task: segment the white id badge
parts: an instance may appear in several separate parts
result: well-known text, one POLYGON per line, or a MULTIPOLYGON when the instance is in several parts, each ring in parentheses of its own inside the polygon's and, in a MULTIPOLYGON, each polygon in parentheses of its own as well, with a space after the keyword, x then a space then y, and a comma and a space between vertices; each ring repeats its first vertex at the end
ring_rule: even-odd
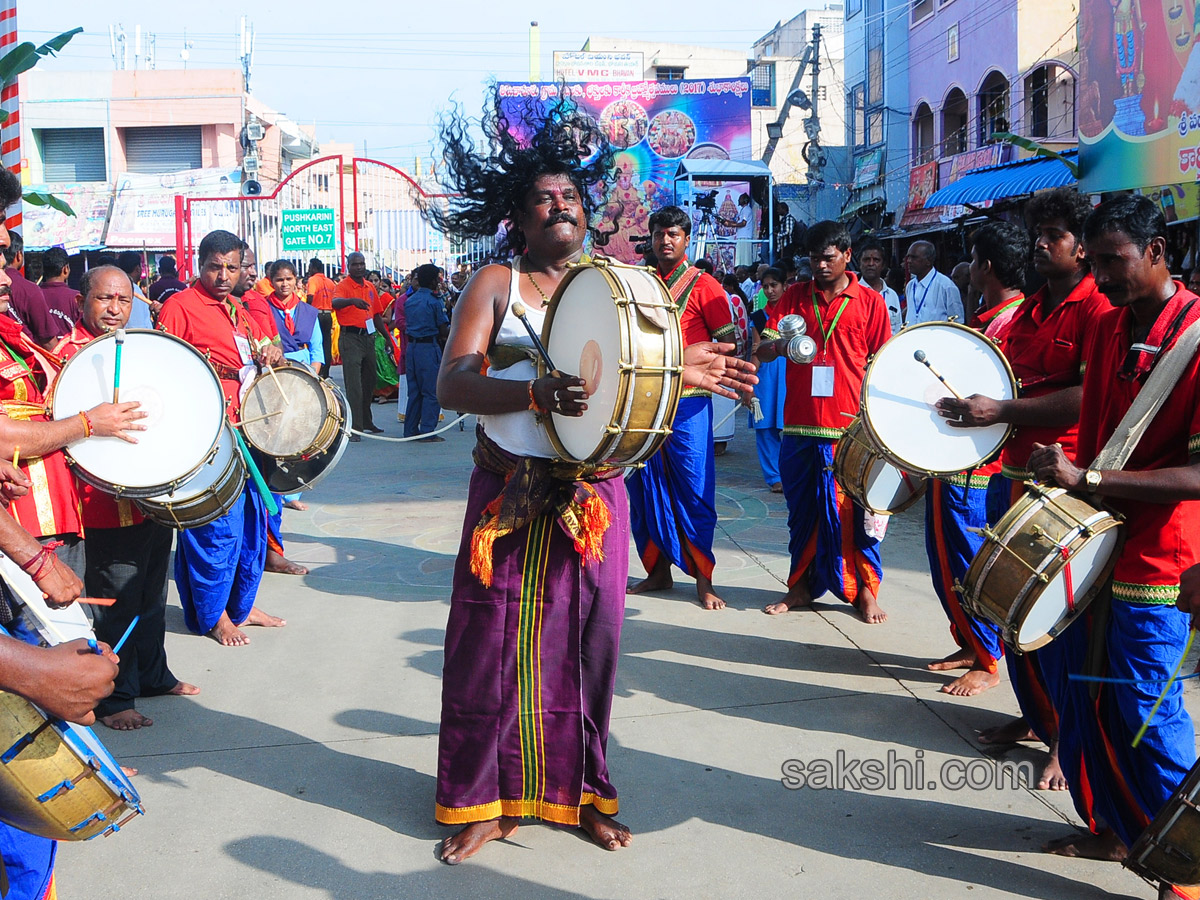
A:
POLYGON ((821 366, 813 365, 811 369, 812 375, 812 397, 832 397, 834 392, 834 368, 830 366, 821 366))
POLYGON ((243 365, 248 365, 253 361, 252 352, 249 340, 246 336, 239 334, 235 334, 235 342, 241 361, 243 365))
POLYGON ((365 323, 365 327, 367 335, 373 335, 376 330, 373 318, 368 318, 365 323))

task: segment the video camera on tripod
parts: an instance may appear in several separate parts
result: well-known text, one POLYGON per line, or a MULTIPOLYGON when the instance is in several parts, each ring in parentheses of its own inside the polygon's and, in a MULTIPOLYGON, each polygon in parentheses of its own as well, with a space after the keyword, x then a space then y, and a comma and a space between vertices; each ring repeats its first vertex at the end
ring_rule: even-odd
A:
POLYGON ((718 190, 713 190, 695 195, 693 202, 694 207, 699 210, 703 210, 710 213, 715 212, 717 199, 718 190))

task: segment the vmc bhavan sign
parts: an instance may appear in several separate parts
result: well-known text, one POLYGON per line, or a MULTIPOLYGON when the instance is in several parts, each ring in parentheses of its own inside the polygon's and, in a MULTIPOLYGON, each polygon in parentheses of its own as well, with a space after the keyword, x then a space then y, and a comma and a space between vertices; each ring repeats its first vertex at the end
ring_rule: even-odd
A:
POLYGON ((331 208, 314 208, 310 209, 285 209, 281 211, 281 248, 284 254, 291 252, 303 253, 336 249, 336 211, 331 208))

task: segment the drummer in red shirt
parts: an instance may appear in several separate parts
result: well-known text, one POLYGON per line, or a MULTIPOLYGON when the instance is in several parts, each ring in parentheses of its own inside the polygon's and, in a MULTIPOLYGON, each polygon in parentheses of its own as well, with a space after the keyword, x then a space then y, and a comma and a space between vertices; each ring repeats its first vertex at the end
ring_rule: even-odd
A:
MULTIPOLYGON (((114 692, 96 707, 96 716, 106 727, 131 731, 154 723, 134 708, 138 696, 198 694, 200 689, 176 679, 168 668, 165 647, 165 613, 172 530, 144 517, 129 499, 120 499, 80 480, 77 484, 87 536, 85 543, 86 567, 84 582, 89 596, 116 599, 112 607, 93 606, 93 622, 97 638, 114 647, 135 617, 141 617, 122 649, 114 692)), ((127 274, 115 266, 100 266, 85 273, 80 284, 80 320, 53 350, 65 362, 98 336, 126 327, 134 300, 132 284, 127 274)))
POLYGON ((1166 263, 1167 225, 1159 206, 1144 196, 1122 195, 1100 204, 1084 224, 1084 242, 1097 286, 1111 305, 1088 332, 1077 448, 1072 461, 1057 444, 1036 445, 1027 466, 1037 480, 1093 497, 1124 515, 1126 539, 1116 561, 1107 613, 1100 597, 1050 645, 1057 663, 1042 667, 1060 723, 1059 758, 1077 810, 1094 833, 1074 833, 1045 847, 1063 855, 1119 860, 1167 802, 1196 761, 1195 729, 1183 700, 1183 683, 1167 684, 1188 640, 1189 618, 1174 607, 1192 608, 1191 597, 1180 597, 1181 575, 1200 561, 1200 354, 1185 355, 1182 371, 1122 469, 1092 467, 1156 366, 1169 362, 1178 337, 1200 319, 1200 299, 1171 277, 1166 263), (1068 677, 1075 672, 1115 679, 1100 686, 1068 677), (1157 713, 1136 748, 1130 744, 1155 707, 1157 713))
POLYGON ((791 566, 787 593, 781 601, 768 605, 764 611, 772 615, 808 605, 827 591, 854 605, 864 621, 874 625, 887 619, 877 601, 882 575, 879 538, 867 533, 865 511, 837 486, 832 470, 835 445, 859 408, 861 387, 868 358, 879 350, 891 335, 890 318, 882 296, 861 283, 847 268, 851 259, 851 236, 843 223, 826 221, 811 226, 806 239, 814 280, 791 285, 774 306, 755 354, 760 362, 769 362, 787 353, 787 342, 780 337, 778 323, 785 315, 800 314, 817 345, 817 357, 809 364, 788 363, 780 472, 787 504, 791 566))
MULTIPOLYGON (((249 478, 241 498, 225 515, 208 524, 179 532, 175 562, 175 578, 189 629, 198 634, 206 634, 225 646, 240 646, 250 642, 238 625, 283 626, 284 620, 268 615, 253 605, 264 567, 267 549, 267 521, 264 501, 249 478)), ((231 232, 217 230, 206 236, 199 247, 199 281, 192 287, 171 296, 162 307, 158 328, 183 339, 207 356, 218 372, 231 420, 236 422, 240 409, 238 394, 242 380, 256 375, 256 364, 279 365, 284 354, 243 306, 230 297, 241 276, 244 242, 231 232)))

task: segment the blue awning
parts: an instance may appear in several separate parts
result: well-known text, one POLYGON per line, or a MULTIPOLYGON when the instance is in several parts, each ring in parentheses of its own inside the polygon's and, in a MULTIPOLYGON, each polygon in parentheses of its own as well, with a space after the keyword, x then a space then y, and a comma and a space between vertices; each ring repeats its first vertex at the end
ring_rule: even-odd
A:
MULTIPOLYGON (((1076 184, 1077 179, 1060 159, 1037 157, 1030 159, 973 171, 933 193, 926 201, 925 207, 975 204, 1028 194, 1041 190, 1076 184)), ((1065 158, 1076 160, 1079 151, 1072 150, 1062 154, 1065 158)))

